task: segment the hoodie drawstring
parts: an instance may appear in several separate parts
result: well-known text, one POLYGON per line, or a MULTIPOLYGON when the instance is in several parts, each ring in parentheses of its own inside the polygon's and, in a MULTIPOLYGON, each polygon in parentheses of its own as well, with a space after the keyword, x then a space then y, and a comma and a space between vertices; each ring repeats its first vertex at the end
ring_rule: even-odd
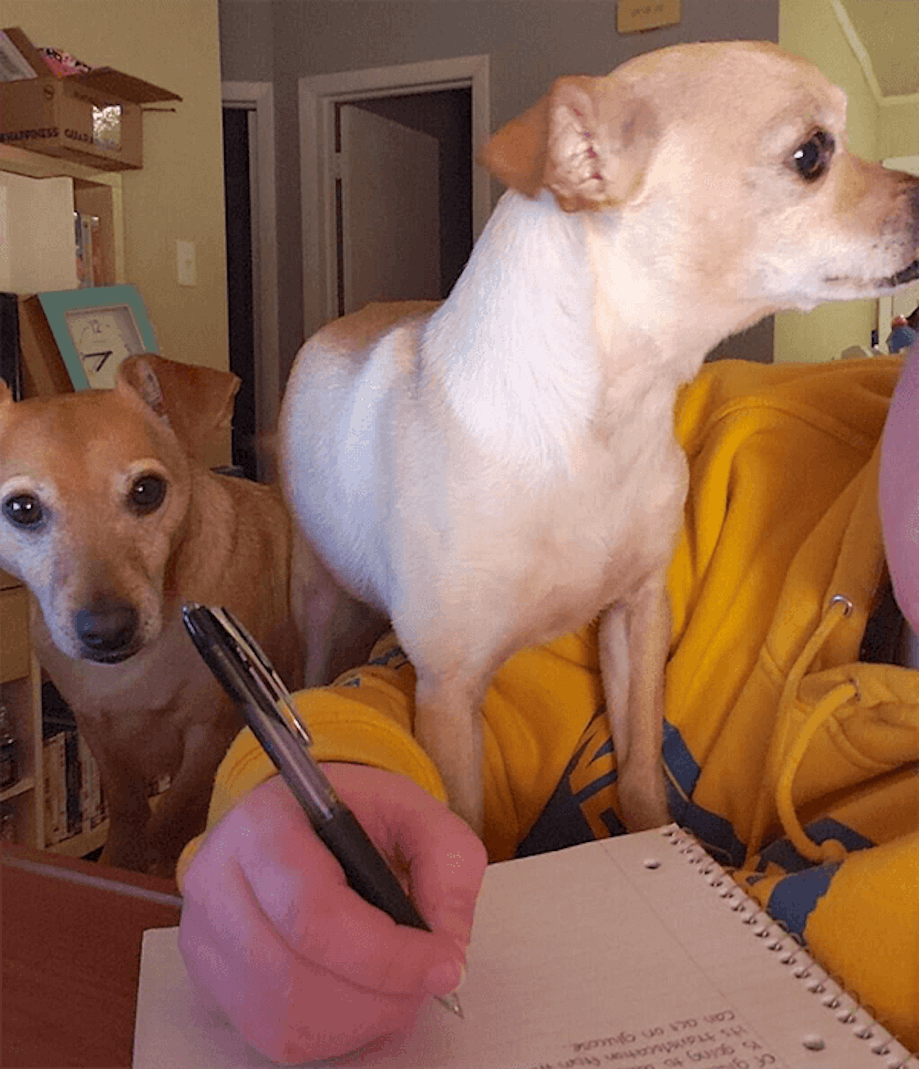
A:
MULTIPOLYGON (((776 809, 786 835, 799 854, 817 864, 842 861, 848 853, 838 840, 830 839, 818 844, 807 835, 796 813, 793 800, 794 779, 811 741, 827 720, 842 706, 858 696, 858 688, 854 679, 836 687, 820 701, 797 736, 789 752, 782 759, 774 794, 776 809)), ((796 698, 801 681, 837 624, 852 613, 854 603, 845 595, 834 595, 822 619, 789 672, 779 704, 779 721, 788 730, 787 709, 796 698)), ((748 857, 759 852, 768 818, 765 806, 760 806, 752 828, 748 857)))
POLYGON ((820 702, 797 738, 787 758, 776 786, 775 799, 778 814, 787 836, 798 853, 809 860, 818 864, 842 861, 848 853, 842 843, 835 839, 828 839, 818 844, 807 835, 795 812, 792 796, 794 777, 812 737, 839 708, 859 693, 855 682, 851 681, 836 688, 820 702))

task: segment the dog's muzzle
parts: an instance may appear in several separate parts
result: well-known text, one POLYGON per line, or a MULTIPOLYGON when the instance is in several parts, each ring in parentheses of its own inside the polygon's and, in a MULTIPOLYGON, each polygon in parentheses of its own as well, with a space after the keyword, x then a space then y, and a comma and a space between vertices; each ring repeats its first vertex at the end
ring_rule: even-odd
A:
POLYGON ((108 664, 121 662, 136 653, 140 646, 138 627, 139 620, 137 611, 131 604, 113 597, 103 596, 77 612, 74 619, 76 634, 82 646, 84 659, 108 664))

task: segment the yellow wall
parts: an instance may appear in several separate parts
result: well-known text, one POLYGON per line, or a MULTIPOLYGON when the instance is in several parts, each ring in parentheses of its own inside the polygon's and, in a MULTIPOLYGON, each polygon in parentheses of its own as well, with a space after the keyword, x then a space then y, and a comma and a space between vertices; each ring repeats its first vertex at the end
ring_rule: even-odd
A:
POLYGON ((19 25, 36 45, 54 45, 93 65, 109 65, 182 95, 175 112, 144 114, 144 169, 123 173, 125 228, 125 281, 138 285, 149 311, 164 356, 221 369, 228 368, 222 130, 217 0, 1 0, 0 25, 19 25), (176 275, 176 239, 194 242, 197 254, 197 287, 179 287, 176 275))
MULTIPOLYGON (((845 91, 848 98, 847 121, 849 148, 858 155, 871 160, 882 158, 879 136, 879 107, 831 7, 829 0, 780 0, 779 44, 789 51, 813 61, 827 77, 845 91)), ((877 326, 877 300, 822 305, 810 313, 786 312, 775 315, 775 360, 816 362, 837 359, 843 350, 853 345, 870 346, 871 331, 877 326)))
POLYGON ((919 94, 903 102, 881 107, 878 138, 880 159, 919 156, 919 94))

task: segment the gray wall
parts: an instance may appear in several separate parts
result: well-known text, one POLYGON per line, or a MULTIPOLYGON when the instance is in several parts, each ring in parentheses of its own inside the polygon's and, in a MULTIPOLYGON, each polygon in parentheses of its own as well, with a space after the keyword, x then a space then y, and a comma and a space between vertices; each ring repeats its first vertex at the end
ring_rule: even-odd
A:
MULTIPOLYGON (((304 76, 477 54, 490 54, 491 126, 495 129, 537 101, 555 77, 565 74, 603 74, 637 54, 680 42, 739 38, 778 41, 778 0, 683 0, 680 25, 642 34, 618 35, 614 0, 220 0, 221 74, 226 81, 273 81, 275 94, 277 167, 280 327, 282 382, 303 339, 297 81, 304 76)), ((772 334, 770 325, 737 342, 751 351, 737 354, 771 359, 772 334)))

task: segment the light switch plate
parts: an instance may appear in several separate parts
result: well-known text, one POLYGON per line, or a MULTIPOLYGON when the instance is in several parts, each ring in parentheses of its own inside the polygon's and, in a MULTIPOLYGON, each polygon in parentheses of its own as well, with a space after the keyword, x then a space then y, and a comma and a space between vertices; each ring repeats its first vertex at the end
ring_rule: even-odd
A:
POLYGON ((177 240, 176 244, 177 254, 177 280, 179 285, 188 286, 196 286, 196 248, 194 243, 186 240, 177 240))

